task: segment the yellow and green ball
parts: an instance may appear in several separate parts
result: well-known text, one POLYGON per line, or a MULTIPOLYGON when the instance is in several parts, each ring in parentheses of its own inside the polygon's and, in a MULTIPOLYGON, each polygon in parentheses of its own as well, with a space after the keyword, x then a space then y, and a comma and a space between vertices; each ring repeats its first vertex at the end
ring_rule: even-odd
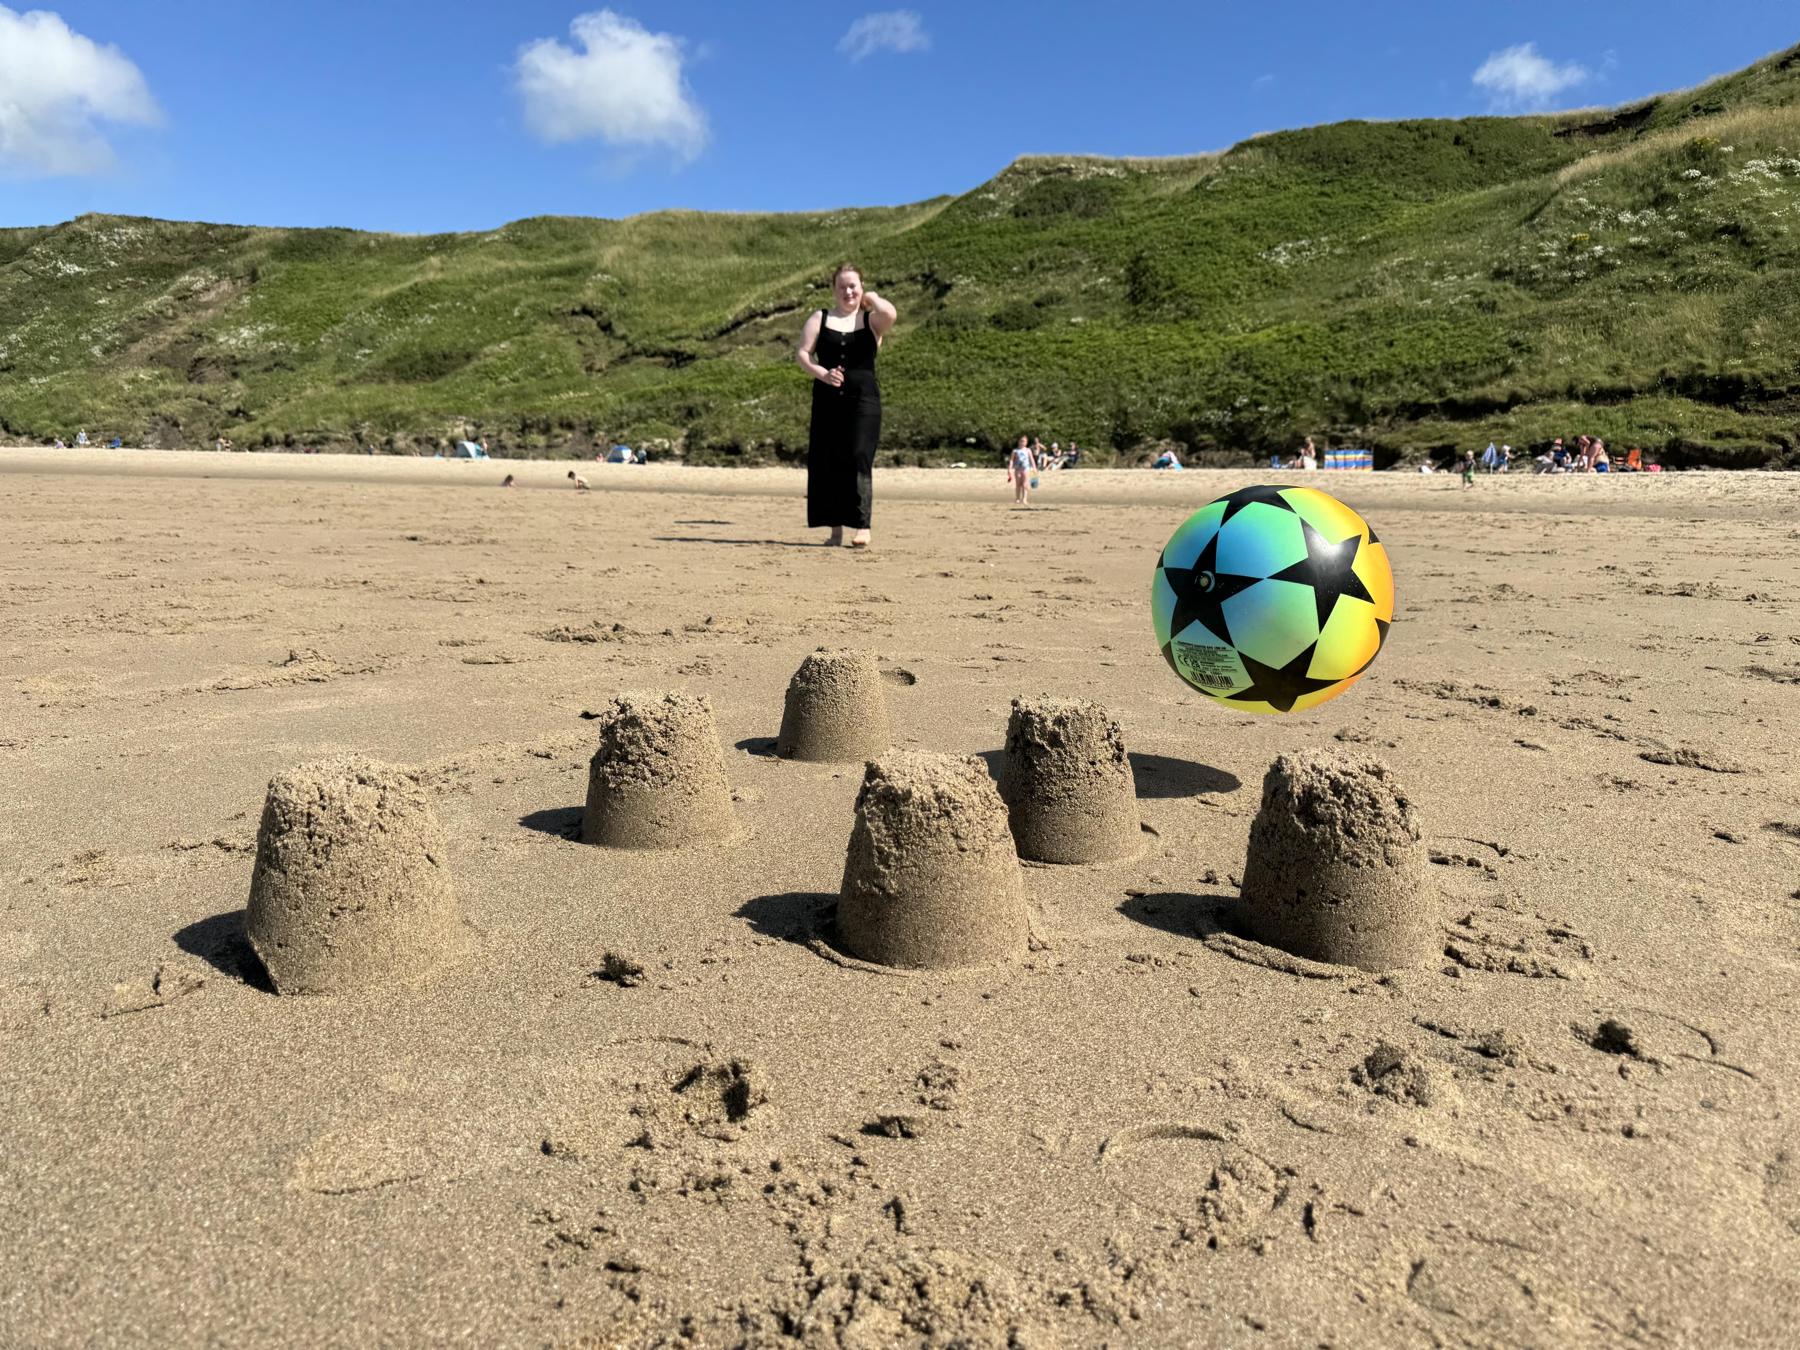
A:
POLYGON ((1191 686, 1225 706, 1258 713, 1304 711, 1343 693, 1366 671, 1381 648, 1393 617, 1394 584, 1386 551, 1362 516, 1329 494, 1314 488, 1259 485, 1235 491, 1192 514, 1175 532, 1163 550, 1152 581, 1152 607, 1157 643, 1172 669, 1191 686))

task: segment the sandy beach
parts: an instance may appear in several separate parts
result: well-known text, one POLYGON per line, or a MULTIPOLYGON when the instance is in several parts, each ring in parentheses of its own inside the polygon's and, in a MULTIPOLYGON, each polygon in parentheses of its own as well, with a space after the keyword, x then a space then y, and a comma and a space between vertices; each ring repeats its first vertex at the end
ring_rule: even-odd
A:
POLYGON ((1160 546, 1189 511, 1238 486, 1301 474, 1089 471, 1047 475, 1029 510, 1013 510, 1000 468, 878 471, 874 551, 827 550, 805 528, 798 471, 580 465, 594 491, 570 491, 565 463, 0 448, 0 696, 0 1345, 1388 1345, 1785 1344, 1800 1297, 1800 579, 1800 475, 1706 473, 1595 477, 1306 474, 1369 518, 1391 554, 1399 600, 1385 651, 1354 690, 1284 719, 1228 713, 1178 681, 1155 651, 1147 595, 1160 546), (1032 943, 1015 961, 915 974, 849 960, 827 940, 863 770, 773 756, 789 676, 820 645, 874 653, 900 747, 997 757, 1015 695, 1094 698, 1113 712, 1131 753, 1144 847, 1122 862, 1024 868, 1032 943), (242 937, 260 819, 270 778, 296 764, 353 751, 412 768, 442 823, 471 949, 417 984, 317 997, 274 994, 242 937), (1278 753, 1319 748, 1361 751, 1388 764, 1421 813, 1441 955, 1388 975, 1297 960, 1228 931, 1265 773, 1278 753), (674 689, 711 699, 738 829, 724 840, 654 853, 579 842, 596 713, 621 691, 674 689))

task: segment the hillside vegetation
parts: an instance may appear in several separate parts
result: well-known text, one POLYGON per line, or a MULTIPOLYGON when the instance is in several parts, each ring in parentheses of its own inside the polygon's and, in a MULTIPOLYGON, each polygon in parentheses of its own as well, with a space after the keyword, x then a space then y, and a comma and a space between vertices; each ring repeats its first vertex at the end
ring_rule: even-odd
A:
POLYGON ((599 441, 662 441, 696 459, 792 457, 804 451, 809 385, 789 359, 804 312, 827 301, 831 266, 852 257, 903 316, 884 352, 885 446, 909 459, 996 449, 1024 430, 1132 455, 1165 438, 1219 463, 1291 448, 1301 434, 1378 448, 1384 460, 1500 439, 1522 446, 1584 430, 1658 450, 1669 463, 1800 463, 1800 46, 1700 88, 1613 110, 1559 116, 1338 124, 1257 137, 1219 155, 1176 160, 1025 159, 970 193, 900 208, 783 215, 661 213, 623 220, 530 218, 487 233, 419 237, 87 217, 55 227, 0 231, 0 440, 42 441, 81 427, 145 444, 371 444, 397 450, 479 433, 510 453, 580 453, 599 441))

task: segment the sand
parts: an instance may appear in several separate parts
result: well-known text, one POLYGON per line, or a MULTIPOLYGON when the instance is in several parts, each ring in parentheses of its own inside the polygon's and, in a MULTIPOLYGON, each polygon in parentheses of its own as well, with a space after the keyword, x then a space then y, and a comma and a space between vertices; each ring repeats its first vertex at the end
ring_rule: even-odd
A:
POLYGON ((1103 706, 1090 700, 1015 698, 1010 712, 998 778, 1000 792, 1007 805, 1017 853, 1021 858, 1058 864, 1104 862, 1132 855, 1140 848, 1141 833, 1134 780, 1122 729, 1103 706))
POLYGON ((883 678, 872 653, 851 649, 833 651, 822 649, 804 657, 787 687, 776 750, 782 757, 819 762, 864 762, 890 748, 893 739, 883 678))
POLYGON ((999 470, 878 472, 874 551, 824 550, 805 529, 798 474, 593 466, 587 495, 556 487, 566 465, 0 450, 6 548, 0 566, 0 1344, 581 1344, 1362 1345, 1782 1344, 1800 1291, 1800 896, 1799 477, 1715 473, 1601 480, 1316 476, 1369 516, 1392 553, 1400 601, 1385 651, 1345 697, 1290 719, 1227 713, 1177 683, 1152 647, 1146 594, 1158 549, 1185 513, 1253 475, 1048 474, 1031 510, 1013 511, 999 470), (1093 698, 1125 727, 1146 851, 1105 867, 1025 867, 1033 940, 1020 958, 968 970, 884 972, 818 940, 841 879, 863 769, 773 755, 789 676, 820 645, 875 653, 900 749, 979 754, 996 768, 1013 697, 1093 698), (266 785, 289 766, 351 752, 414 768, 440 822, 475 950, 422 983, 290 999, 256 980, 242 926, 266 785), (1264 776, 1277 755, 1324 747, 1373 754, 1406 786, 1445 916, 1428 964, 1374 975, 1255 943, 1230 927, 1264 776), (578 839, 597 718, 625 690, 682 688, 712 700, 740 830, 728 839, 672 851, 591 848, 578 839))
POLYGON ((1439 953, 1444 907, 1423 846, 1419 812, 1387 765, 1375 757, 1334 747, 1277 756, 1263 782, 1261 804, 1251 828, 1237 916, 1252 937, 1309 959, 1375 971, 1426 965, 1439 953))
POLYGON ((947 969, 1004 962, 1025 955, 1032 922, 1005 807, 983 762, 976 756, 898 749, 868 763, 858 796, 835 919, 841 946, 852 955, 877 965, 915 969, 947 969))
POLYGON ((245 919, 245 937, 279 993, 335 993, 423 979, 464 952, 469 943, 447 867, 449 845, 428 797, 412 774, 361 756, 346 756, 285 769, 271 780, 261 820, 245 919))
POLYGON ((678 848, 726 839, 737 829, 712 704, 705 695, 679 690, 629 692, 611 699, 595 718, 600 743, 591 758, 581 837, 590 844, 632 848, 678 848))

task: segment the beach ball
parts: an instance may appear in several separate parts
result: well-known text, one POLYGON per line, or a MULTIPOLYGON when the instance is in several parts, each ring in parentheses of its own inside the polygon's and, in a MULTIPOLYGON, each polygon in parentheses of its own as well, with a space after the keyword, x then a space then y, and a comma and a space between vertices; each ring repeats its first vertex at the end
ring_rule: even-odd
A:
POLYGON ((1344 692, 1362 676, 1380 651, 1394 614, 1394 585, 1386 551, 1364 518, 1329 494, 1314 488, 1258 485, 1219 498, 1188 517, 1166 543, 1152 578, 1152 609, 1156 639, 1165 660, 1186 683, 1225 706, 1249 712, 1284 713, 1312 708, 1344 692))

